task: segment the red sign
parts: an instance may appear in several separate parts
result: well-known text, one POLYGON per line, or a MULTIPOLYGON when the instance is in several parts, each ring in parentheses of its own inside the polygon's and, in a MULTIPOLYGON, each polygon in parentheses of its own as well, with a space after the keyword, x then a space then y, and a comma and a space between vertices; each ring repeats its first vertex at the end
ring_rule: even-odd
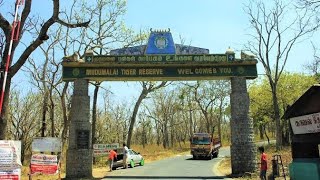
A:
POLYGON ((58 171, 58 165, 31 165, 31 174, 42 173, 42 174, 53 175, 57 173, 58 171))
POLYGON ((8 170, 0 171, 0 179, 3 180, 20 180, 21 170, 19 169, 16 169, 12 170, 8 170))
POLYGON ((55 155, 37 154, 33 154, 31 158, 31 166, 30 164, 31 174, 33 174, 40 173, 49 175, 53 175, 57 173, 58 173, 58 163, 57 156, 55 155))
POLYGON ((0 175, 0 179, 3 180, 19 180, 19 175, 0 175))

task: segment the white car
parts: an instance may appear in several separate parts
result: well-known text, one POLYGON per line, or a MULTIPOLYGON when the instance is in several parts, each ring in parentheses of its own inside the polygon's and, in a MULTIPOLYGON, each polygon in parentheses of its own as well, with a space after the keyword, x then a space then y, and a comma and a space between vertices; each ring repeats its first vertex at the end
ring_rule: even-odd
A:
MULTIPOLYGON (((128 165, 132 168, 136 166, 137 165, 143 166, 144 164, 144 159, 140 153, 138 153, 131 149, 130 148, 128 152, 127 161, 128 165)), ((117 155, 117 159, 114 161, 112 169, 114 170, 119 167, 123 167, 123 153, 117 155)), ((118 152, 123 152, 123 149, 118 149, 118 152)))

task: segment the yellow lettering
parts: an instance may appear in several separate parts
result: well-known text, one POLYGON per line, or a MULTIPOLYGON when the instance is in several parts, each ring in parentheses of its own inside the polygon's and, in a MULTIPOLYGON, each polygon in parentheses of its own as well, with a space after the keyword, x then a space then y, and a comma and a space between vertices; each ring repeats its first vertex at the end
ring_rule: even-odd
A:
POLYGON ((219 68, 220 73, 224 73, 231 74, 232 73, 232 69, 230 68, 219 68))
POLYGON ((121 69, 122 76, 123 75, 136 75, 136 69, 121 69))
POLYGON ((118 75, 119 73, 118 74, 118 69, 87 69, 86 71, 86 75, 90 75, 93 76, 98 75, 96 76, 111 75, 118 75))
POLYGON ((213 68, 196 68, 195 71, 196 74, 213 74, 214 72, 213 73, 213 68))
POLYGON ((191 70, 193 69, 178 69, 178 74, 187 75, 191 75, 195 73, 191 70))
POLYGON ((139 69, 138 74, 141 75, 163 75, 163 69, 147 69, 141 68, 143 69, 139 69))

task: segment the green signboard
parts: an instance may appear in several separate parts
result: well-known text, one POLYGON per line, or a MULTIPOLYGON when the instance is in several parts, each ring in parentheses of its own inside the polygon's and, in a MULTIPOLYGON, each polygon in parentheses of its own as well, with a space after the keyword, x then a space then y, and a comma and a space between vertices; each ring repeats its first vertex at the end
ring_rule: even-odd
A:
POLYGON ((99 81, 106 80, 112 81, 113 80, 138 81, 150 80, 155 80, 159 81, 166 80, 196 80, 201 79, 205 80, 212 79, 226 79, 232 77, 238 76, 242 76, 251 79, 257 78, 257 72, 255 63, 230 65, 216 65, 203 65, 181 66, 173 65, 175 66, 164 66, 166 65, 150 66, 143 65, 137 66, 131 66, 127 64, 124 66, 119 65, 115 66, 100 66, 84 65, 88 63, 85 63, 80 66, 68 66, 64 65, 63 70, 63 80, 74 80, 78 78, 82 78, 86 79, 99 81))
POLYGON ((187 62, 226 62, 231 59, 229 58, 227 54, 208 54, 204 55, 128 55, 112 56, 108 55, 102 56, 95 56, 89 55, 85 56, 86 63, 87 62, 99 63, 114 62, 119 63, 136 62, 141 63, 145 62, 150 63, 158 63, 156 62, 164 63, 162 62, 168 63, 172 62, 173 63, 182 62, 180 63, 187 62))

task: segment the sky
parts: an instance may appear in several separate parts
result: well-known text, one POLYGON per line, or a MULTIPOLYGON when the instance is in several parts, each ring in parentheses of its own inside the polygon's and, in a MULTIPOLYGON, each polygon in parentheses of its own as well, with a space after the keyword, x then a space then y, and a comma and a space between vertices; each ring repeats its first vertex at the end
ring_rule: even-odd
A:
MULTIPOLYGON (((185 39, 187 44, 195 46, 209 49, 211 54, 225 53, 226 49, 230 47, 235 50, 237 56, 240 56, 240 52, 249 38, 249 25, 248 16, 244 11, 243 6, 246 1, 232 0, 127 0, 127 13, 124 18, 127 26, 136 30, 153 28, 154 29, 165 29, 169 28, 173 35, 175 43, 180 43, 179 36, 185 39)), ((309 39, 297 44, 292 50, 290 58, 285 70, 292 72, 303 72, 307 71, 302 66, 313 59, 313 50, 309 39)), ((264 74, 262 65, 258 62, 258 74, 264 74)))
MULTIPOLYGON (((180 43, 179 36, 185 39, 186 44, 209 49, 211 54, 219 54, 224 53, 229 46, 236 51, 236 56, 240 56, 240 52, 249 38, 249 25, 248 16, 243 9, 243 5, 248 1, 230 0, 141 0, 127 0, 127 13, 123 18, 126 26, 131 28, 138 32, 141 29, 168 29, 172 32, 175 43, 180 43)), ((295 45, 292 51, 285 69, 286 71, 295 72, 305 72, 303 65, 312 60, 313 52, 311 44, 311 39, 308 39, 295 45)), ((136 99, 139 93, 141 87, 135 82, 126 83, 120 82, 105 82, 104 86, 110 87, 116 99, 125 100, 132 100, 136 99)), ((33 0, 33 4, 32 9, 36 12, 42 15, 49 16, 51 12, 51 0, 33 0)), ((258 74, 264 74, 261 63, 258 63, 258 74)), ((319 39, 319 32, 312 39, 319 39)), ((61 0, 61 4, 66 3, 64 0, 61 0)))

